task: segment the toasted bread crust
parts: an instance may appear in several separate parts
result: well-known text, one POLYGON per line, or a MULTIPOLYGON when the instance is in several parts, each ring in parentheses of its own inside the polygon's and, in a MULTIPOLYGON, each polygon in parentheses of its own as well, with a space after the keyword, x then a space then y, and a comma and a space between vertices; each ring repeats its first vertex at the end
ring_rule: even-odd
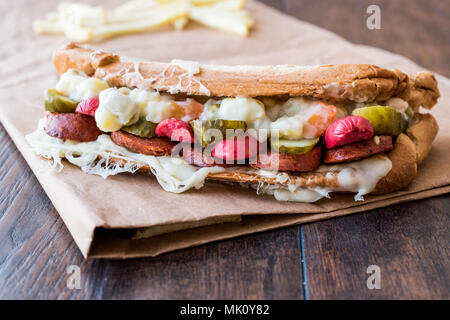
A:
POLYGON ((408 136, 412 141, 415 145, 416 149, 416 161, 419 166, 427 156, 430 151, 433 142, 438 132, 439 127, 435 118, 430 114, 416 114, 413 119, 413 122, 407 130, 406 132, 408 136))
POLYGON ((388 155, 388 157, 392 163, 392 168, 387 175, 378 182, 372 193, 377 194, 381 194, 391 192, 406 187, 414 178, 417 174, 416 151, 414 144, 408 136, 404 134, 400 134, 397 138, 394 148, 388 155))
POLYGON ((114 54, 82 48, 71 42, 67 46, 54 51, 53 60, 56 71, 60 74, 71 68, 79 69, 88 75, 107 80, 110 85, 116 86, 139 87, 192 95, 202 95, 222 97, 227 96, 275 96, 279 95, 298 96, 308 96, 338 102, 360 102, 383 101, 400 94, 406 89, 408 82, 407 75, 397 70, 392 71, 368 64, 355 64, 325 65, 313 67, 285 66, 224 66, 202 65, 198 74, 192 75, 179 65, 155 62, 119 62, 119 57, 114 54))

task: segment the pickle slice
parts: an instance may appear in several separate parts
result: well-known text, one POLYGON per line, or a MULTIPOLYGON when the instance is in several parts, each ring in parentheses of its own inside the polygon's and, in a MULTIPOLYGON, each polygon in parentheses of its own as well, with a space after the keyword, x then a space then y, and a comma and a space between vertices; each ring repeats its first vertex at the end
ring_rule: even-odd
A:
POLYGON ((271 142, 271 148, 276 151, 280 153, 297 154, 304 154, 312 150, 317 143, 318 143, 320 138, 310 139, 289 140, 285 139, 271 139, 270 144, 271 142))
POLYGON ((45 99, 44 103, 45 107, 45 110, 52 112, 65 113, 70 113, 75 112, 78 102, 62 95, 62 94, 55 89, 47 89, 45 93, 45 99))
POLYGON ((193 130, 196 141, 201 143, 203 148, 226 138, 227 136, 227 130, 238 130, 242 132, 246 130, 246 125, 245 121, 231 120, 215 119, 217 120, 207 120, 203 121, 199 120, 193 120, 189 122, 193 130))
POLYGON ((361 116, 367 119, 372 124, 374 131, 374 135, 382 135, 397 136, 406 129, 407 125, 406 120, 401 113, 397 111, 391 107, 387 106, 383 106, 377 105, 378 106, 373 106, 358 108, 353 111, 352 114, 357 116, 361 116))
POLYGON ((157 124, 146 120, 145 118, 139 118, 139 120, 135 123, 131 125, 122 127, 121 130, 125 131, 134 135, 145 138, 150 138, 155 136, 155 129, 157 125, 157 124))

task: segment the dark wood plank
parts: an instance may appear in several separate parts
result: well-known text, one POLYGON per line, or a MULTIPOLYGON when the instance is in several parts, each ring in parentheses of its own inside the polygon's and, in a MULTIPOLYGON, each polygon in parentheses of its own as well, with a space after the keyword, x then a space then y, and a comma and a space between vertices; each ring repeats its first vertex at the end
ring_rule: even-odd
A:
POLYGON ((152 259, 117 261, 98 260, 81 269, 88 274, 94 274, 92 287, 102 287, 102 292, 93 292, 89 298, 139 298, 162 299, 280 299, 302 299, 302 294, 299 284, 302 280, 298 266, 300 264, 296 239, 298 230, 295 226, 287 229, 263 233, 257 236, 248 236, 171 253, 152 259), (107 282, 102 282, 105 276, 109 277, 107 282))
POLYGON ((309 299, 450 299, 450 243, 449 239, 450 229, 449 196, 443 196, 408 204, 403 204, 375 210, 362 214, 324 221, 319 223, 307 224, 303 226, 309 299), (369 265, 379 265, 381 276, 381 290, 368 289, 366 283, 369 276, 366 272, 369 265))
POLYGON ((317 0, 313 1, 307 0, 285 0, 287 13, 300 19, 330 30, 353 42, 382 48, 408 57, 417 63, 432 70, 450 77, 450 70, 448 60, 450 53, 450 44, 448 31, 449 27, 450 7, 448 1, 374 0, 317 0), (381 30, 369 30, 366 26, 367 15, 366 10, 370 4, 379 5, 381 10, 381 30))

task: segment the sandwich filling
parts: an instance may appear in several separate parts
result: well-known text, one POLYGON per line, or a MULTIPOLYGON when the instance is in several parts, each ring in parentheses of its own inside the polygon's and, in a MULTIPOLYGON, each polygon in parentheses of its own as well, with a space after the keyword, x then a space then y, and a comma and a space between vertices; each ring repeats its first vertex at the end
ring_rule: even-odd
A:
POLYGON ((378 181, 391 170, 392 164, 385 154, 393 149, 395 138, 407 128, 409 120, 413 115, 408 103, 396 97, 383 102, 338 104, 306 97, 255 97, 222 97, 188 96, 139 88, 111 87, 107 81, 87 76, 81 71, 71 69, 62 75, 55 88, 47 90, 45 102, 46 115, 35 132, 27 136, 28 141, 39 155, 53 160, 55 166, 62 167, 61 159, 65 158, 86 172, 106 176, 146 169, 153 173, 164 190, 178 193, 202 187, 206 178, 223 181, 245 182, 247 186, 257 189, 258 194, 270 194, 280 201, 314 202, 334 191, 356 192, 355 200, 363 200, 362 196, 373 191, 378 181))

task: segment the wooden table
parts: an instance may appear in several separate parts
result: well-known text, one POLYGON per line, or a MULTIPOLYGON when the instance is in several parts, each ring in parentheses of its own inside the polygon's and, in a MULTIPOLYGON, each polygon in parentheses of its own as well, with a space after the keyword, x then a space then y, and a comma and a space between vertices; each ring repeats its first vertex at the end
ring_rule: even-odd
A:
MULTIPOLYGON (((335 219, 246 236, 171 253, 154 258, 119 261, 109 260, 84 260, 59 216, 33 174, 4 129, 0 127, 0 298, 67 299, 117 299, 130 298, 169 299, 305 299, 420 298, 429 299, 450 298, 449 195, 380 209, 335 219), (78 265, 81 271, 81 290, 69 290, 66 285, 68 275, 65 268, 70 265, 78 265), (381 290, 369 290, 365 282, 369 276, 366 272, 369 265, 378 265, 381 272, 381 290)), ((450 50, 448 27, 450 8, 445 1, 397 0, 393 1, 359 0, 263 0, 267 4, 298 18, 329 29, 354 42, 381 47, 406 56, 430 69, 450 77, 448 61, 450 50), (368 30, 366 26, 366 9, 369 4, 380 4, 382 16, 382 30, 368 30)))

